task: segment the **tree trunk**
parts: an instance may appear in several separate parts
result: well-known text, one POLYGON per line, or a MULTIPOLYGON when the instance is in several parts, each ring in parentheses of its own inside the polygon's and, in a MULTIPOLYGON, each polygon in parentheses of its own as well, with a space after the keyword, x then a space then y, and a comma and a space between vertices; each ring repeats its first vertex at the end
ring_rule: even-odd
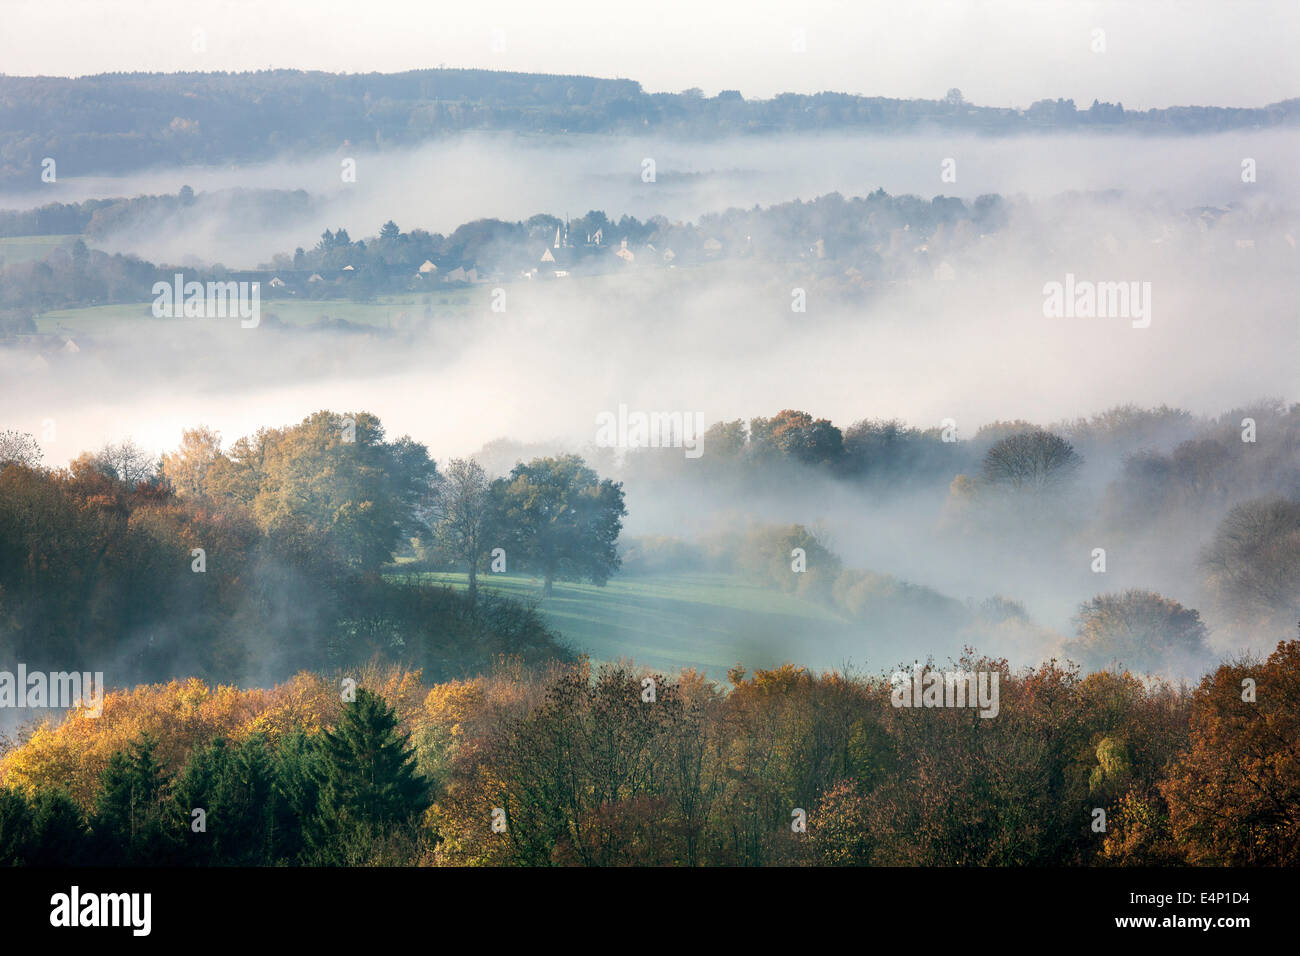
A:
POLYGON ((553 582, 554 578, 553 573, 547 572, 544 577, 543 596, 545 598, 551 597, 553 588, 553 582))

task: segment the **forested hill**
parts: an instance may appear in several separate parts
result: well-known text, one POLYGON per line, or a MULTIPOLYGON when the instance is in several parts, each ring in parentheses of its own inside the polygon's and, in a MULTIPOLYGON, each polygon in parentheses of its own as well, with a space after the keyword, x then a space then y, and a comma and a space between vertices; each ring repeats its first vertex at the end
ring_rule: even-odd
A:
POLYGON ((827 92, 811 95, 783 94, 767 100, 747 100, 736 90, 706 98, 699 90, 649 94, 634 80, 454 69, 433 69, 390 74, 339 74, 278 70, 249 73, 117 73, 77 78, 0 76, 0 189, 38 183, 44 157, 57 158, 59 176, 125 172, 156 165, 242 162, 351 145, 360 148, 408 144, 472 129, 541 133, 654 133, 693 138, 800 131, 898 131, 932 125, 985 133, 1078 129, 1184 134, 1300 123, 1300 99, 1250 109, 1184 106, 1136 112, 1108 102, 1079 107, 1071 100, 1043 99, 1025 108, 973 106, 955 89, 939 100, 905 100, 827 92))

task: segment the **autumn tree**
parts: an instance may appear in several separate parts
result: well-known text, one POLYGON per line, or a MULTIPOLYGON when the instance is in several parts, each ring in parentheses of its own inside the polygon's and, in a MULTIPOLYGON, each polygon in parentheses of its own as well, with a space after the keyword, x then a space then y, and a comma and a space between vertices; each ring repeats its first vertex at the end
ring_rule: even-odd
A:
POLYGON ((795 862, 806 849, 806 835, 794 836, 791 811, 803 808, 811 822, 822 795, 846 779, 856 779, 866 791, 883 779, 882 770, 892 765, 869 688, 835 674, 819 675, 789 664, 749 675, 739 665, 727 672, 733 686, 716 716, 718 763, 714 770, 723 789, 714 806, 714 815, 726 823, 715 835, 714 861, 731 865, 759 865, 795 862))
POLYGON ((869 797, 852 781, 844 780, 830 788, 823 796, 809 823, 809 855, 818 866, 864 866, 870 864, 873 844, 871 836, 872 809, 869 797))
POLYGON ((760 525, 749 529, 737 543, 736 567, 751 576, 762 586, 774 586, 784 591, 795 592, 824 600, 829 599, 832 588, 841 571, 842 561, 824 542, 825 534, 797 525, 760 525))
POLYGON ((668 800, 662 781, 666 749, 684 712, 676 686, 661 675, 643 674, 615 664, 603 667, 594 677, 581 665, 566 669, 547 682, 544 699, 527 714, 507 717, 479 750, 465 756, 483 785, 473 790, 460 815, 474 814, 486 824, 494 807, 504 812, 505 829, 493 851, 514 864, 651 865, 673 862, 683 820, 668 808, 681 802, 668 800), (654 690, 653 698, 646 694, 648 677, 654 690))
POLYGON ((708 450, 709 459, 718 458, 735 460, 744 450, 747 440, 747 429, 743 420, 739 419, 727 422, 722 421, 712 424, 703 434, 703 447, 708 450))
POLYGON ((785 409, 771 419, 756 418, 751 421, 749 431, 752 452, 761 460, 768 457, 777 456, 813 465, 837 463, 843 452, 843 436, 839 428, 826 419, 815 419, 807 412, 785 409))
POLYGON ((1058 865, 1079 862, 1089 843, 1086 821, 1087 795, 1086 759, 1091 758, 1090 733, 1078 706, 1079 673, 1050 662, 1023 676, 1012 677, 1005 662, 965 657, 952 669, 967 673, 999 673, 999 716, 986 720, 973 708, 887 708, 886 726, 898 761, 897 771, 887 775, 873 795, 872 863, 887 865, 1058 865))
POLYGON ((1300 640, 1281 642, 1264 663, 1227 663, 1203 678, 1193 697, 1190 751, 1175 765, 1163 789, 1169 803, 1172 831, 1192 864, 1221 866, 1300 865, 1300 760, 1296 759, 1300 736, 1300 640))
POLYGON ((183 430, 181 446, 174 452, 165 454, 161 457, 160 473, 179 497, 199 498, 206 493, 207 474, 222 453, 219 433, 205 426, 183 430))
POLYGON ((1207 630, 1196 610, 1183 607, 1178 602, 1151 591, 1132 589, 1121 593, 1102 594, 1080 605, 1076 618, 1076 639, 1067 645, 1067 651, 1093 667, 1105 667, 1117 663, 1123 666, 1181 672, 1202 661, 1206 653, 1207 630))
POLYGON ((326 534, 343 560, 356 569, 372 570, 389 561, 403 535, 415 530, 417 505, 425 498, 437 471, 425 447, 405 437, 388 443, 380 420, 368 413, 342 414, 321 410, 293 427, 261 430, 254 436, 236 441, 229 455, 220 457, 211 465, 205 485, 209 494, 242 502, 252 510, 263 529, 301 535, 326 534))

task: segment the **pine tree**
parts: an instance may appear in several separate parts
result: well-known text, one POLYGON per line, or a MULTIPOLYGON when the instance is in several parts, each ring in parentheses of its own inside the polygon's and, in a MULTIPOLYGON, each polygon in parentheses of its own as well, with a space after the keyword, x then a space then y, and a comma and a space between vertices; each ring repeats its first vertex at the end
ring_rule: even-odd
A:
POLYGON ((275 788, 275 769, 265 738, 260 734, 254 734, 243 741, 235 753, 222 795, 224 806, 235 809, 228 819, 231 824, 232 849, 238 848, 238 854, 228 853, 226 862, 236 865, 269 865, 274 862, 275 788))
POLYGON ((154 742, 146 734, 127 750, 114 753, 101 776, 101 787, 95 803, 93 828, 104 862, 131 865, 151 865, 167 863, 173 859, 179 835, 166 802, 168 780, 161 765, 154 756, 154 742))
POLYGON ((175 815, 182 823, 188 849, 187 863, 244 866, 269 865, 274 862, 273 840, 275 771, 264 738, 254 734, 242 743, 232 745, 220 738, 193 752, 176 786, 175 815), (204 809, 204 830, 195 833, 193 810, 204 809))
POLYGON ((25 865, 31 838, 31 829, 30 808, 24 794, 20 790, 6 788, 0 790, 0 865, 15 866, 25 865))
POLYGON ((409 829, 430 803, 428 782, 415 771, 415 753, 408 735, 399 730, 395 712, 380 696, 359 688, 355 701, 346 706, 341 720, 335 730, 323 732, 320 743, 319 801, 312 843, 320 862, 338 863, 353 858, 356 846, 381 842, 395 832, 409 829))
POLYGON ((68 792, 63 789, 40 789, 31 797, 31 845, 27 860, 28 866, 55 867, 78 865, 86 861, 88 833, 82 811, 68 792))
POLYGON ((275 791, 273 803, 273 857, 291 863, 298 862, 309 850, 309 837, 315 826, 319 802, 320 750, 317 737, 310 737, 298 730, 282 738, 276 749, 274 768, 275 774, 275 791))
POLYGON ((86 862, 87 843, 85 822, 80 809, 65 789, 39 788, 29 799, 20 789, 0 789, 0 866, 27 866, 50 867, 77 865, 86 862))

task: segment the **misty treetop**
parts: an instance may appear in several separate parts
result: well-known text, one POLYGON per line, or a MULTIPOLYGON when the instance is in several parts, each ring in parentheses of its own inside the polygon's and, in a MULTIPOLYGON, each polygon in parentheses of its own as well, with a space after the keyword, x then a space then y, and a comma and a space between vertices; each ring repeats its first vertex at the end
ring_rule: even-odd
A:
POLYGON ((305 190, 237 189, 216 190, 199 194, 186 185, 174 195, 142 195, 131 198, 106 198, 67 203, 55 202, 24 210, 0 210, 0 237, 56 235, 81 235, 92 240, 105 238, 121 231, 146 225, 160 217, 173 217, 183 225, 199 225, 208 204, 219 204, 257 229, 303 216, 313 210, 313 201, 305 190))

